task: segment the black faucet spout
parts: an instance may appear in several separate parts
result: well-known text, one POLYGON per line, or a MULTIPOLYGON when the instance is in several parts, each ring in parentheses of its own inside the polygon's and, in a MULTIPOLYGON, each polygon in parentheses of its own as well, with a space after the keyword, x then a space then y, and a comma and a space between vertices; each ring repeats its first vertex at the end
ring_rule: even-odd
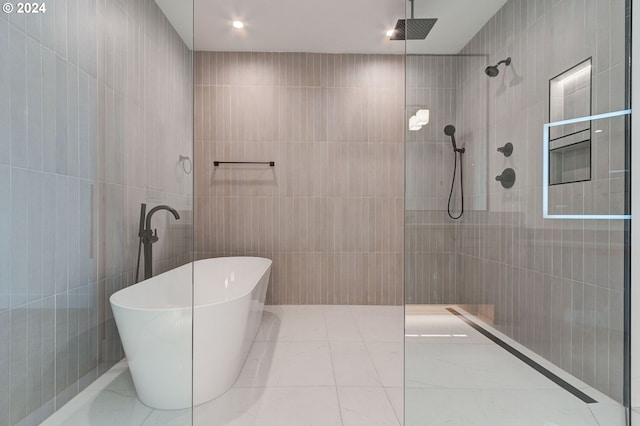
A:
POLYGON ((153 208, 147 213, 146 218, 145 229, 147 230, 151 230, 151 219, 152 217, 157 211, 162 210, 166 210, 172 213, 175 219, 177 220, 181 219, 179 214, 176 210, 169 206, 165 205, 160 205, 153 208))
MULTIPOLYGON (((180 219, 179 213, 171 207, 166 205, 160 205, 151 209, 146 215, 144 219, 144 229, 140 229, 139 236, 144 247, 144 275, 145 279, 151 278, 152 274, 152 244, 158 241, 157 230, 151 230, 151 218, 158 210, 167 210, 173 215, 176 220, 180 219)), ((144 211, 147 207, 143 204, 142 206, 140 224, 142 228, 144 211)))

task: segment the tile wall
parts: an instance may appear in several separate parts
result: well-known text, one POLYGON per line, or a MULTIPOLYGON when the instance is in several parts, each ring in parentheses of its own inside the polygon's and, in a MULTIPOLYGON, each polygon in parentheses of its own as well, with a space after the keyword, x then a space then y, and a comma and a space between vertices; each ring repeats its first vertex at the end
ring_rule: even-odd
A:
MULTIPOLYGON (((457 86, 458 120, 462 123, 478 122, 478 127, 469 132, 488 135, 485 156, 488 169, 485 176, 473 168, 465 169, 465 194, 474 206, 457 225, 456 254, 456 289, 458 303, 489 304, 495 308, 495 327, 620 402, 622 398, 623 310, 623 225, 621 221, 589 220, 546 220, 542 218, 542 125, 548 121, 549 79, 589 58, 593 57, 592 114, 624 109, 625 83, 624 53, 625 1, 538 1, 510 0, 463 49, 461 55, 488 54, 488 59, 480 57, 463 62, 457 86), (513 167, 517 174, 516 186, 505 191, 493 178, 507 167, 513 167), (482 69, 508 56, 512 57, 512 64, 493 79, 486 77, 482 69), (513 142, 515 152, 507 159, 495 150, 507 142, 513 142), (488 91, 486 106, 488 113, 473 103, 483 91, 488 91), (486 182, 486 187, 477 186, 478 181, 486 182)), ((592 181, 554 186, 550 191, 551 212, 569 214, 622 213, 624 196, 624 132, 622 119, 606 123, 594 121, 592 125, 592 181)))
POLYGON ((363 55, 347 54, 195 52, 195 69, 196 247, 198 257, 242 255, 266 256, 274 261, 267 299, 269 304, 403 304, 403 152, 404 58, 396 55, 363 55), (214 169, 213 160, 232 161, 275 161, 275 167, 224 165, 214 169))
POLYGON ((137 248, 139 202, 170 204, 180 210, 186 221, 176 227, 165 218, 156 217, 160 241, 155 247, 155 273, 188 261, 191 248, 191 177, 182 173, 178 155, 192 155, 192 80, 191 53, 180 40, 153 0, 119 1, 112 0, 46 1, 47 13, 35 16, 0 14, 0 201, 0 331, 0 425, 38 424, 124 356, 107 299, 113 292, 133 282, 137 248))
MULTIPOLYGON (((406 160, 405 238, 405 302, 409 304, 428 304, 455 303, 455 224, 449 218, 446 210, 454 165, 454 157, 450 138, 444 134, 444 127, 449 124, 456 126, 456 139, 465 140, 458 118, 457 79, 459 64, 466 59, 455 56, 435 55, 408 55, 406 65, 406 79, 407 115, 412 116, 418 109, 427 108, 430 112, 430 122, 420 130, 406 132, 406 160)), ((461 207, 455 195, 459 192, 456 186, 451 211, 456 215, 461 207)))

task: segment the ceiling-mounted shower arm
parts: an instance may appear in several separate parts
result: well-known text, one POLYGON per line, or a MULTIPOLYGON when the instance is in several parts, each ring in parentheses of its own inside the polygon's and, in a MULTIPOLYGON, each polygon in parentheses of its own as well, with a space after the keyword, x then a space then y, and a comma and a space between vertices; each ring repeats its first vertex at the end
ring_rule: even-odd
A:
POLYGON ((411 19, 414 19, 414 0, 409 0, 411 4, 411 19))

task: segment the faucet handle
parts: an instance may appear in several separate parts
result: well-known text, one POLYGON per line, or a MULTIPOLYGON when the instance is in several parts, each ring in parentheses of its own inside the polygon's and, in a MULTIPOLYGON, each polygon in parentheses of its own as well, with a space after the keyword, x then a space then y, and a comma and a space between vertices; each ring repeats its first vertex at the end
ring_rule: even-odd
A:
POLYGON ((154 235, 150 236, 150 242, 153 243, 157 242, 159 239, 157 235, 157 229, 154 229, 153 234, 154 235))

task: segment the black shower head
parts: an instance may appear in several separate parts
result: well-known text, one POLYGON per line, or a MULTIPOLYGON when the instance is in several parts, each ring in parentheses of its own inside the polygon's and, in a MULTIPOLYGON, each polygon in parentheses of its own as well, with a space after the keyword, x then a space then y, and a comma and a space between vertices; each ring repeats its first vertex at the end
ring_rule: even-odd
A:
POLYGON ((438 19, 432 18, 426 19, 402 19, 398 20, 390 40, 424 40, 427 36, 435 24, 438 19))
POLYGON ((444 131, 445 135, 450 136, 454 136, 456 128, 452 125, 447 125, 446 127, 445 125, 444 131))
POLYGON ((457 148, 456 140, 455 139, 455 134, 456 128, 452 125, 449 125, 445 126, 444 131, 445 135, 451 137, 452 147, 453 145, 454 152, 459 152, 463 153, 465 152, 464 148, 460 149, 457 148))
POLYGON ((496 65, 492 66, 487 66, 485 69, 485 74, 490 77, 496 77, 499 73, 499 71, 498 66, 504 63, 507 66, 509 66, 511 62, 511 58, 509 57, 506 59, 498 62, 496 65))
POLYGON ((490 77, 496 77, 499 73, 497 66, 487 66, 485 69, 485 73, 490 77))
POLYGON ((435 18, 417 19, 414 18, 414 0, 409 0, 411 3, 411 19, 400 19, 398 20, 391 36, 389 40, 424 40, 427 36, 437 21, 435 18))

